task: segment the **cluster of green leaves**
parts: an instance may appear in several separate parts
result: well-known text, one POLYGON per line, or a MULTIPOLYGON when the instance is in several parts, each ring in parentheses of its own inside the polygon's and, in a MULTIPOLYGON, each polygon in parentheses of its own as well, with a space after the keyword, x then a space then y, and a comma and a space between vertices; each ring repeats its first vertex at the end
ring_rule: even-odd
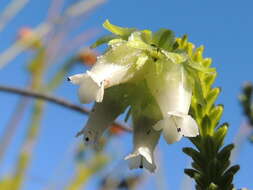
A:
MULTIPOLYGON (((195 72, 194 77, 198 82, 194 89, 190 113, 197 122, 199 127, 200 135, 194 138, 190 138, 191 142, 195 145, 196 149, 188 147, 183 149, 183 152, 190 156, 193 160, 192 165, 192 169, 185 169, 186 174, 195 179, 196 185, 196 189, 201 190, 229 190, 233 188, 233 178, 235 174, 239 169, 239 165, 230 166, 230 158, 231 152, 234 147, 234 144, 223 146, 224 139, 227 133, 228 127, 227 123, 219 124, 223 111, 223 105, 215 105, 215 101, 220 93, 220 88, 212 88, 212 84, 214 83, 216 76, 216 72, 195 72)), ((203 58, 202 54, 204 49, 203 46, 195 49, 193 44, 187 41, 187 37, 185 35, 183 38, 177 39, 179 45, 178 49, 185 51, 192 60, 205 70, 209 70, 212 61, 208 58, 203 58)))
MULTIPOLYGON (((253 104, 252 100, 253 92, 253 87, 252 83, 246 83, 243 88, 242 91, 242 93, 239 98, 244 113, 247 118, 248 122, 252 128, 253 126, 253 104)), ((253 142, 253 134, 250 138, 251 142, 253 142)))

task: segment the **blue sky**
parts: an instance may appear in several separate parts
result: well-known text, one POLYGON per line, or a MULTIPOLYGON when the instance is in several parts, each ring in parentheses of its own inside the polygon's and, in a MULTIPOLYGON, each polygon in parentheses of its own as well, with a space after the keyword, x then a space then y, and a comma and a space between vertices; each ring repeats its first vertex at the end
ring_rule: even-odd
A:
MULTIPOLYGON (((218 75, 215 85, 222 88, 222 92, 217 102, 226 106, 222 120, 230 123, 226 144, 232 142, 238 132, 239 127, 244 120, 241 109, 238 102, 241 86, 245 81, 253 81, 252 49, 253 39, 253 14, 252 10, 253 1, 249 0, 239 1, 233 0, 213 1, 193 0, 189 1, 183 0, 130 0, 126 1, 110 0, 100 7, 88 17, 81 29, 95 26, 102 30, 99 36, 108 33, 101 26, 105 19, 109 19, 112 23, 123 26, 155 30, 162 28, 168 28, 174 30, 177 36, 188 34, 189 40, 196 44, 205 46, 205 56, 213 58, 213 66, 217 67, 218 75)), ((77 143, 80 140, 73 137, 82 126, 85 119, 80 115, 50 104, 44 117, 42 124, 41 135, 35 151, 33 164, 28 176, 36 176, 46 182, 50 179, 63 155, 67 156, 66 149, 69 149, 73 142, 77 143)), ((189 158, 181 152, 182 147, 190 145, 187 139, 169 146, 161 139, 157 154, 162 161, 158 167, 158 173, 165 173, 166 185, 171 189, 180 189, 184 177, 183 170, 189 163, 189 158)), ((0 35, 0 53, 15 40, 16 33, 21 26, 36 26, 44 17, 50 1, 33 0, 8 26, 0 35)), ((235 179, 236 187, 247 187, 253 190, 253 183, 250 174, 253 170, 253 145, 245 141, 236 162, 242 166, 235 179)), ((22 55, 17 58, 9 65, 0 71, 0 78, 1 84, 7 84, 19 86, 24 86, 28 80, 23 64, 27 59, 27 55, 22 55)), ((17 100, 17 97, 0 93, 0 111, 1 115, 0 124, 0 133, 5 125, 17 100)), ((3 170, 9 171, 11 164, 15 159, 16 151, 22 138, 27 121, 26 117, 22 122, 12 149, 8 151, 8 159, 3 170)), ((77 103, 76 88, 66 82, 54 93, 77 103)), ((126 150, 118 154, 126 155, 131 149, 131 137, 127 134, 121 144, 126 150)), ((40 189, 44 186, 31 179, 25 185, 25 190, 40 189)), ((157 176, 146 174, 151 179, 143 184, 146 189, 154 189, 157 176)), ((2 0, 0 6, 0 11, 4 8, 8 0, 2 0)), ((79 67, 71 72, 76 73, 81 72, 79 67)), ((91 182, 88 189, 95 188, 91 182)), ((26 113, 27 117, 31 109, 26 113)))

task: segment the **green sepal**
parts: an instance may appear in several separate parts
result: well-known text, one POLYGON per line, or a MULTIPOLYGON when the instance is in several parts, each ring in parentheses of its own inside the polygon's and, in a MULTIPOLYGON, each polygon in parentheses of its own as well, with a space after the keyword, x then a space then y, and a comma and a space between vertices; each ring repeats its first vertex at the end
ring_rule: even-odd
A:
POLYGON ((192 178, 196 179, 200 177, 200 176, 199 172, 193 169, 185 169, 184 172, 186 174, 192 178))
POLYGON ((201 151, 203 147, 201 143, 199 142, 201 142, 203 137, 199 135, 196 137, 189 138, 191 142, 195 145, 198 150, 201 151))
POLYGON ((206 106, 206 110, 209 111, 210 111, 210 110, 214 104, 217 98, 221 91, 221 89, 219 88, 214 88, 210 90, 206 97, 206 103, 207 101, 206 106))
POLYGON ((142 30, 141 32, 141 36, 143 40, 145 43, 150 44, 152 43, 152 31, 148 30, 142 30))
POLYGON ((236 165, 232 166, 227 170, 219 181, 220 182, 220 186, 224 189, 232 189, 233 185, 231 185, 234 175, 239 171, 240 167, 239 165, 236 165))
POLYGON ((175 36, 173 32, 173 31, 166 29, 162 29, 158 30, 158 31, 154 33, 153 37, 152 44, 156 45, 158 48, 162 48, 168 51, 170 51, 173 45, 175 40, 175 36))
POLYGON ((212 108, 210 113, 209 116, 212 123, 213 128, 214 127, 217 126, 220 120, 224 109, 223 105, 220 105, 216 106, 212 108))
POLYGON ((206 58, 202 60, 202 65, 205 67, 210 67, 212 63, 212 59, 210 58, 206 58))
POLYGON ((192 158, 194 161, 195 162, 199 165, 201 165, 202 161, 202 157, 200 153, 201 152, 199 152, 196 150, 192 148, 186 147, 187 148, 183 148, 183 152, 189 156, 192 157, 192 158))
POLYGON ((181 39, 181 41, 180 45, 181 43, 180 47, 184 49, 184 47, 185 49, 188 43, 188 36, 185 34, 184 34, 181 39))
POLYGON ((130 47, 142 50, 146 50, 150 51, 151 50, 155 48, 153 48, 142 40, 141 36, 137 33, 133 33, 131 37, 133 38, 127 42, 127 45, 130 47))
POLYGON ((239 171, 240 167, 239 165, 236 165, 232 166, 228 169, 227 170, 224 174, 224 176, 228 176, 229 175, 234 176, 236 173, 237 172, 239 171))
POLYGON ((107 20, 103 23, 103 27, 114 34, 119 36, 123 38, 123 39, 127 39, 130 35, 133 32, 137 30, 134 28, 125 28, 114 25, 109 22, 109 20, 107 20))
POLYGON ((217 167, 216 166, 217 171, 216 172, 217 176, 219 176, 219 178, 222 178, 222 176, 226 170, 229 166, 230 165, 230 161, 228 160, 222 160, 216 159, 218 160, 217 167))
POLYGON ((229 175, 234 175, 235 173, 239 171, 240 167, 239 165, 233 165, 235 166, 231 166, 224 174, 224 176, 229 175))
POLYGON ((211 86, 214 82, 217 75, 217 73, 212 73, 214 74, 208 74, 204 76, 204 83, 206 88, 210 89, 211 86))
POLYGON ((187 63, 189 66, 190 67, 195 70, 201 72, 209 74, 214 74, 216 73, 216 69, 215 68, 211 68, 202 66, 202 64, 198 62, 193 61, 189 59, 187 63))
POLYGON ((203 58, 202 53, 203 55, 204 47, 203 45, 195 49, 194 53, 193 51, 192 59, 196 62, 202 62, 203 58))
POLYGON ((213 136, 217 151, 223 144, 223 142, 225 137, 227 133, 228 127, 228 125, 229 124, 225 123, 217 129, 217 132, 216 130, 213 136))
POLYGON ((221 152, 220 150, 217 156, 217 159, 222 160, 229 160, 230 155, 233 148, 234 148, 234 144, 230 144, 222 148, 221 152))
POLYGON ((110 41, 114 39, 121 38, 113 34, 110 34, 108 35, 103 36, 100 38, 89 47, 91 48, 95 48, 99 46, 109 42, 110 41))

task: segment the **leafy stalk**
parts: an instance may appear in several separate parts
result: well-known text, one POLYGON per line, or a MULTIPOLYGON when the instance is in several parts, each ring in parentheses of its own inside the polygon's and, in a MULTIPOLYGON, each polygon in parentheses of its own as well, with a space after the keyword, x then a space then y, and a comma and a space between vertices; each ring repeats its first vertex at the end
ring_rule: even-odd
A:
MULTIPOLYGON (((239 169, 238 165, 231 166, 230 159, 231 152, 234 147, 233 143, 223 147, 224 139, 227 133, 228 127, 227 123, 220 124, 220 120, 223 112, 223 105, 216 105, 215 102, 220 92, 220 88, 213 88, 212 86, 216 77, 216 73, 212 72, 212 73, 188 70, 196 81, 192 100, 190 113, 198 123, 200 135, 194 138, 190 138, 190 141, 194 144, 195 148, 186 147, 182 151, 193 159, 192 168, 184 170, 186 174, 195 180, 197 190, 229 190, 233 189, 233 178, 235 174, 239 169)), ((187 41, 187 36, 177 40, 179 46, 178 49, 186 52, 190 59, 199 64, 200 66, 209 70, 211 63, 211 59, 201 57, 205 48, 201 47, 194 49, 192 44, 187 41)))

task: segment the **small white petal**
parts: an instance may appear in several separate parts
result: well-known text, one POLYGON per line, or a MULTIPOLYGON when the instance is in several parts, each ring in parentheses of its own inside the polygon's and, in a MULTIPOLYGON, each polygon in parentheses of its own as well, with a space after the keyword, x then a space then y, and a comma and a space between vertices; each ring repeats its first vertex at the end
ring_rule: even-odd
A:
POLYGON ((82 81, 85 76, 86 78, 86 74, 75 74, 77 75, 73 75, 69 77, 68 76, 68 80, 72 83, 77 85, 81 85, 80 84, 82 81))
POLYGON ((151 164, 153 164, 152 157, 152 153, 149 151, 151 150, 146 147, 140 147, 139 146, 138 151, 147 161, 148 162, 151 164))
MULTIPOLYGON (((97 82, 93 80, 93 78, 88 75, 85 75, 87 76, 83 78, 81 83, 80 86, 78 93, 79 97, 79 100, 83 103, 89 103, 97 99, 97 97, 102 93, 98 93, 101 91, 101 88, 97 82)), ((100 99, 102 99, 101 96, 100 99)))
POLYGON ((153 128, 156 130, 162 130, 163 135, 168 144, 171 144, 178 141, 183 137, 181 136, 190 137, 195 137, 199 134, 198 127, 198 126, 195 120, 189 115, 184 114, 175 112, 169 112, 168 116, 162 120, 161 120, 154 125, 153 128))
POLYGON ((199 135, 199 133, 198 126, 196 122, 190 115, 186 115, 183 119, 183 123, 182 134, 187 137, 195 137, 199 135))
POLYGON ((85 126, 82 131, 77 134, 77 136, 83 135, 84 142, 87 144, 96 144, 97 141, 103 134, 111 125, 114 120, 124 111, 125 104, 115 104, 115 98, 117 99, 124 95, 120 95, 118 98, 116 94, 112 93, 110 93, 110 89, 108 89, 108 93, 105 97, 103 102, 101 103, 95 103, 95 104, 92 110, 89 115, 89 118, 85 126))
POLYGON ((152 173, 155 171, 156 167, 156 165, 155 164, 151 164, 146 160, 144 158, 143 163, 143 167, 150 171, 152 173))
POLYGON ((135 169, 140 167, 141 163, 141 159, 142 159, 141 155, 137 153, 132 153, 134 154, 130 154, 124 158, 124 159, 128 161, 129 168, 131 169, 135 169))
POLYGON ((181 127, 182 129, 182 124, 181 124, 183 120, 174 116, 171 116, 167 117, 162 120, 161 120, 155 124, 154 129, 161 128, 164 130, 162 132, 165 139, 168 144, 171 144, 178 141, 182 138, 181 127))
POLYGON ((125 160, 127 160, 129 164, 129 167, 130 169, 143 168, 143 167, 150 171, 150 172, 154 172, 156 168, 156 166, 153 162, 152 160, 152 156, 149 151, 147 151, 146 147, 140 147, 137 151, 132 154, 129 155, 125 157, 125 160))

